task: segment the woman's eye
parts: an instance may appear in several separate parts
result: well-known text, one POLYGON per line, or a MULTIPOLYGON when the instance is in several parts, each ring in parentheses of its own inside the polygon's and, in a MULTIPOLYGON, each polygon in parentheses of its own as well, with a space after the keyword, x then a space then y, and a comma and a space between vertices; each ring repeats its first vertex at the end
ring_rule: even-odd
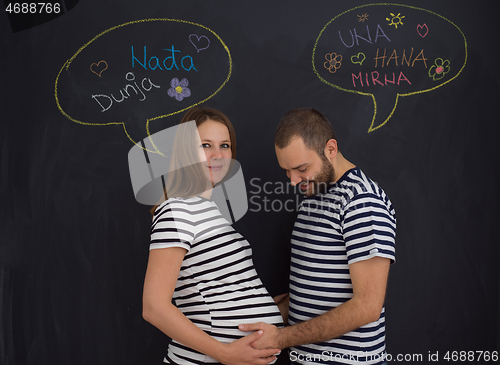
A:
POLYGON ((206 143, 204 143, 200 146, 203 148, 210 148, 211 147, 210 144, 206 143))
POLYGON ((223 144, 222 143, 221 148, 228 149, 230 148, 230 145, 228 144, 223 144))

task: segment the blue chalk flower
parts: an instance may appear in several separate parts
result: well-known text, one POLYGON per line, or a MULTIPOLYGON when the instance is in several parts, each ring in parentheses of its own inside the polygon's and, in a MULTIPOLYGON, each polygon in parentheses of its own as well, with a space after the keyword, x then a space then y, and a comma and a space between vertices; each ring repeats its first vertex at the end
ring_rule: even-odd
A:
POLYGON ((173 78, 170 83, 171 88, 167 92, 169 96, 174 98, 178 101, 182 101, 185 98, 191 96, 191 92, 189 88, 188 87, 189 83, 187 79, 183 78, 180 82, 177 78, 173 78))

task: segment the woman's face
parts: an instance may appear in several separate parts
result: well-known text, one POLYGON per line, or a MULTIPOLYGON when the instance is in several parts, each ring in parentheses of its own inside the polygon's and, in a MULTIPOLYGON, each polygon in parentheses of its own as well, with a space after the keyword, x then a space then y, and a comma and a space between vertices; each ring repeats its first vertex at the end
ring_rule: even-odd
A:
POLYGON ((198 126, 198 132, 200 137, 202 150, 205 154, 200 156, 203 160, 207 159, 202 164, 207 179, 210 180, 213 185, 221 181, 227 173, 229 168, 232 156, 230 135, 227 126, 220 122, 209 119, 198 126))

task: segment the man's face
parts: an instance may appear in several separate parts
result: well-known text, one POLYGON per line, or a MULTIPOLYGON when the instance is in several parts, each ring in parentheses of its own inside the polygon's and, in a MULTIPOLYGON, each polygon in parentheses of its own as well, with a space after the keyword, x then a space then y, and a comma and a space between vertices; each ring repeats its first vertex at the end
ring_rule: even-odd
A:
POLYGON ((287 175, 290 179, 292 187, 299 184, 300 190, 303 194, 309 197, 326 191, 331 183, 334 181, 334 169, 330 162, 326 157, 322 159, 317 152, 306 147, 301 137, 294 137, 289 145, 282 149, 276 147, 275 149, 279 165, 285 170, 287 175))

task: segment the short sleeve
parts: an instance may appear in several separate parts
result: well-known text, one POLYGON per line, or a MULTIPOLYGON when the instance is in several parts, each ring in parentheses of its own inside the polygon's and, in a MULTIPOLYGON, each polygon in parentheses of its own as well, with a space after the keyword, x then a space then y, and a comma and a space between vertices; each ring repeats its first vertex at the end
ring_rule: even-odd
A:
POLYGON ((166 201, 156 209, 151 230, 151 236, 150 249, 157 249, 175 247, 180 247, 184 248, 189 252, 195 236, 195 225, 193 221, 193 216, 188 205, 184 204, 181 200, 172 199, 166 201))
POLYGON ((379 196, 373 193, 362 193, 354 196, 345 207, 344 211, 343 228, 343 234, 347 252, 348 265, 375 257, 382 257, 391 259, 391 263, 395 263, 395 251, 396 219, 394 210, 390 201, 379 196))

